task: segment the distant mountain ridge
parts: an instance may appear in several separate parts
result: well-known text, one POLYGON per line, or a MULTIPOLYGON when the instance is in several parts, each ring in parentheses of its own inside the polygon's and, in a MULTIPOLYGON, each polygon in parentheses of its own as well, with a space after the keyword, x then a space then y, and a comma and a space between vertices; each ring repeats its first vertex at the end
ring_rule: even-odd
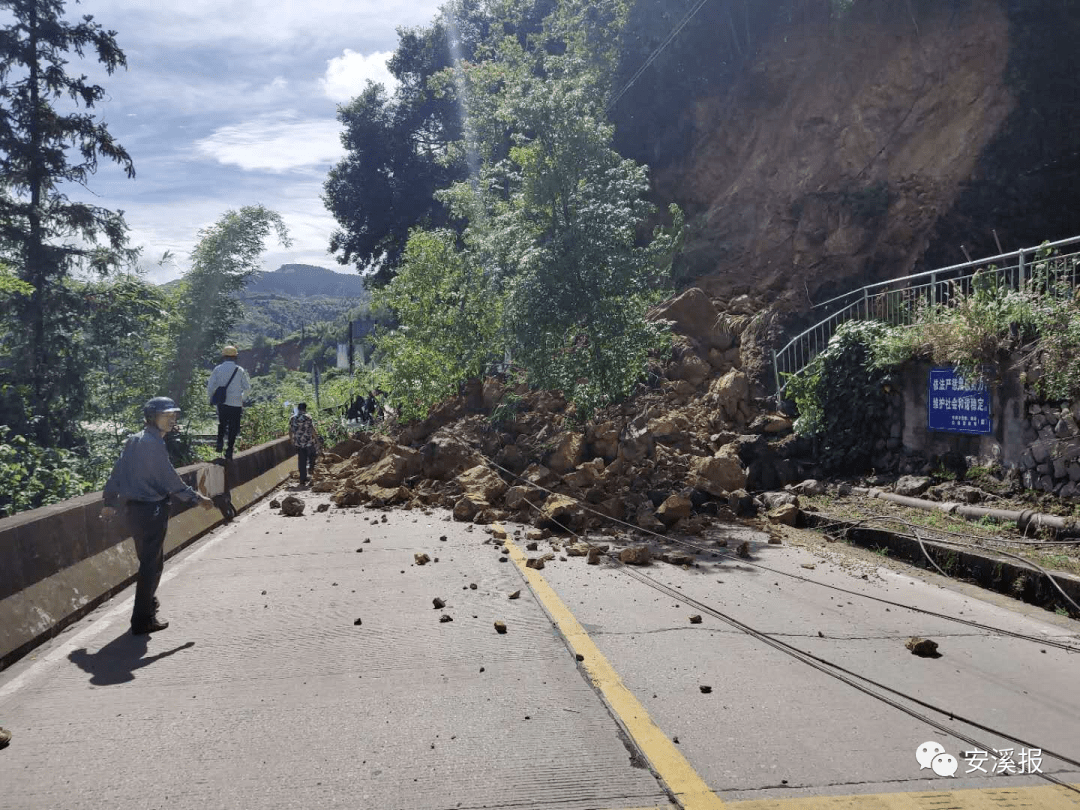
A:
POLYGON ((315 296, 326 296, 340 298, 368 298, 362 277, 355 273, 349 274, 339 273, 322 267, 303 264, 286 264, 271 272, 258 272, 253 275, 244 290, 243 295, 247 296, 259 294, 279 294, 302 297, 315 296))
MULTIPOLYGON (((302 264, 284 264, 273 272, 256 271, 240 294, 241 300, 252 296, 281 295, 292 297, 319 297, 368 299, 371 294, 365 289, 362 277, 354 273, 340 273, 318 266, 302 264)), ((161 284, 162 287, 173 287, 180 283, 181 278, 161 284)))

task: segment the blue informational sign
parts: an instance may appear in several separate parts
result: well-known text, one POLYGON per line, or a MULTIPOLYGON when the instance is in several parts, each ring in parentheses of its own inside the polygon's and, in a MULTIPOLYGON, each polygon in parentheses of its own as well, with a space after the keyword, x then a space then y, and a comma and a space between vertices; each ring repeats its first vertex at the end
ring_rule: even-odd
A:
POLYGON ((990 395, 984 382, 969 381, 957 375, 953 368, 935 368, 930 370, 928 398, 928 429, 936 431, 976 434, 987 434, 991 432, 990 395))

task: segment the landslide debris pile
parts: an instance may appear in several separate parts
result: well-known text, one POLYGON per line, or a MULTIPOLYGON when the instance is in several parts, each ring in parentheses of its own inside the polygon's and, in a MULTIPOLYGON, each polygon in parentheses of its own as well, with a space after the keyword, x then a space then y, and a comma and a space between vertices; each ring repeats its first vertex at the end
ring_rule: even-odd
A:
POLYGON ((794 457, 799 447, 789 417, 761 412, 751 397, 751 380, 744 371, 740 348, 749 317, 721 314, 701 289, 691 289, 653 310, 649 317, 670 322, 675 344, 670 357, 653 359, 647 386, 628 402, 603 409, 584 429, 573 427, 564 398, 558 392, 510 389, 494 377, 471 383, 464 394, 438 404, 424 422, 391 429, 390 433, 359 432, 341 449, 341 455, 325 454, 314 475, 312 491, 327 493, 338 507, 366 506, 447 507, 456 519, 482 524, 507 520, 548 528, 566 527, 574 531, 606 528, 606 515, 654 532, 698 533, 715 514, 745 514, 756 509, 746 488, 772 488, 805 477, 794 457))

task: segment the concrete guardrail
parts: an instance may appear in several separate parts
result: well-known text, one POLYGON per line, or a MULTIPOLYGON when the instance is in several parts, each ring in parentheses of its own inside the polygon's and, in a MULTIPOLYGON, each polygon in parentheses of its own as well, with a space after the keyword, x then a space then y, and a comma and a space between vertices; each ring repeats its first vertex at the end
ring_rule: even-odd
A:
MULTIPOLYGON (((123 532, 123 520, 103 521, 98 518, 104 504, 101 491, 0 519, 0 671, 134 581, 139 567, 132 539, 123 532)), ((207 496, 227 494, 238 513, 288 478, 295 467, 295 449, 287 438, 281 438, 237 454, 225 467, 210 463, 180 468, 181 478, 207 496)), ((168 558, 226 520, 222 512, 174 503, 165 543, 165 553, 168 558)))

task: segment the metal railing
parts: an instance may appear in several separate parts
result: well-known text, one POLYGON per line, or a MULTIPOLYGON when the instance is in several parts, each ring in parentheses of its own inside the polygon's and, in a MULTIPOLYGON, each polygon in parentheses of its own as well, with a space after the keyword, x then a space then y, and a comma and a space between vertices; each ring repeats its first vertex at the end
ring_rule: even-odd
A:
POLYGON ((816 305, 812 309, 832 309, 831 314, 793 338, 782 349, 773 351, 774 376, 778 393, 782 393, 790 377, 799 373, 826 347, 840 325, 851 320, 879 320, 895 326, 913 323, 919 310, 928 306, 946 305, 973 291, 976 277, 1014 290, 1029 289, 1040 280, 1046 287, 1063 280, 1076 287, 1080 252, 1080 236, 1038 246, 868 285, 816 305), (1073 252, 1047 255, 1071 247, 1073 252))

